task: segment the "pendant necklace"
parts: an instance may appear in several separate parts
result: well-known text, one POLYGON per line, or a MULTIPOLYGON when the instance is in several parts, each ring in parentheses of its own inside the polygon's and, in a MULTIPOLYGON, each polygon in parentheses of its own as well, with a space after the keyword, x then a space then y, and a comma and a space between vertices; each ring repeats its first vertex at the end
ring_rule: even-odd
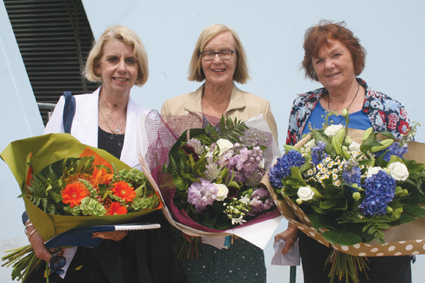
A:
POLYGON ((117 125, 114 130, 110 127, 103 113, 105 110, 101 103, 99 101, 99 106, 100 112, 105 122, 105 123, 110 130, 115 134, 123 134, 122 131, 123 130, 119 127, 125 122, 125 119, 119 124, 115 122, 109 113, 107 113, 107 114, 112 121, 117 125))
MULTIPOLYGON (((360 84, 358 84, 358 88, 356 93, 353 99, 350 104, 349 104, 347 108, 347 112, 349 113, 349 108, 353 103, 356 98, 360 88, 360 84)), ((328 111, 331 112, 330 107, 330 96, 328 91, 328 111)), ((338 124, 340 124, 343 118, 342 116, 338 124)))

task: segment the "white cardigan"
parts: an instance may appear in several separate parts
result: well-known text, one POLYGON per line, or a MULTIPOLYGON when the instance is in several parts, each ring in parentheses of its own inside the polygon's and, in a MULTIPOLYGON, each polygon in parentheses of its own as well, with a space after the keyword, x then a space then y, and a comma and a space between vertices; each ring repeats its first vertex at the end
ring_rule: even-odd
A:
MULTIPOLYGON (((101 86, 96 91, 90 94, 75 95, 76 103, 76 110, 71 129, 71 134, 81 142, 90 146, 98 147, 98 107, 99 95, 101 86)), ((144 129, 144 121, 149 110, 133 102, 130 96, 128 103, 127 110, 127 120, 125 132, 125 137, 122 151, 120 159, 129 166, 134 167, 139 167, 139 162, 137 157, 138 149, 138 145, 142 144, 144 153, 148 145, 146 141, 138 142, 137 132, 139 119, 144 129)), ((64 133, 63 122, 63 118, 64 97, 61 96, 45 129, 44 134, 53 133, 64 133)))

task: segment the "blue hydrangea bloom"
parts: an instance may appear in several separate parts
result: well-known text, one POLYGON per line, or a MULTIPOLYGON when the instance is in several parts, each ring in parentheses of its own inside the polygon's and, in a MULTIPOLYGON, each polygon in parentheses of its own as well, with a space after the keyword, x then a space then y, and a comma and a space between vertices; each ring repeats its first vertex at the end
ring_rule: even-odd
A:
MULTIPOLYGON (((343 181, 348 184, 356 184, 359 186, 361 186, 361 172, 360 168, 356 166, 350 167, 351 166, 346 166, 345 168, 344 166, 344 171, 342 175, 343 177, 343 181)), ((358 190, 350 186, 351 191, 354 192, 358 191, 358 190)))
POLYGON ((376 174, 372 175, 371 177, 366 179, 364 187, 365 189, 365 198, 363 202, 358 206, 364 215, 382 215, 386 214, 386 209, 389 203, 393 200, 395 193, 396 182, 391 176, 387 174, 382 169, 376 174))
POLYGON ((384 155, 383 159, 388 162, 389 162, 392 155, 395 155, 401 158, 408 150, 408 146, 409 145, 405 144, 402 146, 401 147, 399 142, 394 142, 391 146, 386 149, 379 151, 375 153, 376 158, 378 158, 383 154, 386 152, 388 152, 384 155))
POLYGON ((312 151, 311 156, 312 161, 315 167, 316 166, 323 160, 321 159, 323 159, 327 157, 327 153, 323 153, 323 151, 326 145, 326 143, 319 141, 316 146, 315 146, 310 150, 312 151))
POLYGON ((281 188, 283 185, 281 180, 291 174, 290 169, 293 167, 301 167, 305 162, 304 157, 303 159, 302 154, 295 150, 290 150, 290 151, 282 156, 283 157, 278 158, 276 164, 270 168, 268 175, 271 183, 273 187, 277 188, 281 188))

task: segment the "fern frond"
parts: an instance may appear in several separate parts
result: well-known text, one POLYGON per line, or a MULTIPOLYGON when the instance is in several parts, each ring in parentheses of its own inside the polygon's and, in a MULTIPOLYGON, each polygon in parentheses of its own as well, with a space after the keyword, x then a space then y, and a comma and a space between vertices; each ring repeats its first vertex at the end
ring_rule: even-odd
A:
POLYGON ((210 125, 206 127, 207 132, 209 133, 214 140, 223 139, 227 139, 233 143, 239 142, 239 137, 243 135, 248 128, 243 121, 239 121, 236 117, 233 121, 231 117, 226 117, 223 115, 220 121, 218 129, 210 125))

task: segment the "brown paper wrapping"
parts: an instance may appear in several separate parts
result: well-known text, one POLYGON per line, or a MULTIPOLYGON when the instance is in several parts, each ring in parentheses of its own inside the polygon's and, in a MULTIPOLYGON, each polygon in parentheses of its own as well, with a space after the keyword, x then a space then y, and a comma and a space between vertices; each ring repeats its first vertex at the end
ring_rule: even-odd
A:
MULTIPOLYGON (((298 205, 291 201, 289 197, 284 197, 284 199, 278 199, 276 194, 269 181, 268 174, 265 175, 261 182, 264 187, 267 188, 275 201, 283 216, 291 223, 307 235, 324 245, 345 253, 356 256, 388 256, 411 255, 425 254, 425 219, 421 219, 408 223, 393 227, 385 231, 385 245, 379 243, 374 240, 370 244, 361 243, 351 246, 341 246, 337 244, 333 245, 321 236, 325 229, 320 229, 317 231, 313 228, 306 214, 300 209, 298 205)), ((425 163, 425 144, 417 142, 409 142, 409 151, 403 157, 409 160, 414 160, 421 163, 425 163)), ((360 130, 349 129, 348 133, 352 140, 361 143, 364 131, 360 130)), ((308 141, 309 137, 306 137, 296 144, 295 147, 300 148, 308 141)))

